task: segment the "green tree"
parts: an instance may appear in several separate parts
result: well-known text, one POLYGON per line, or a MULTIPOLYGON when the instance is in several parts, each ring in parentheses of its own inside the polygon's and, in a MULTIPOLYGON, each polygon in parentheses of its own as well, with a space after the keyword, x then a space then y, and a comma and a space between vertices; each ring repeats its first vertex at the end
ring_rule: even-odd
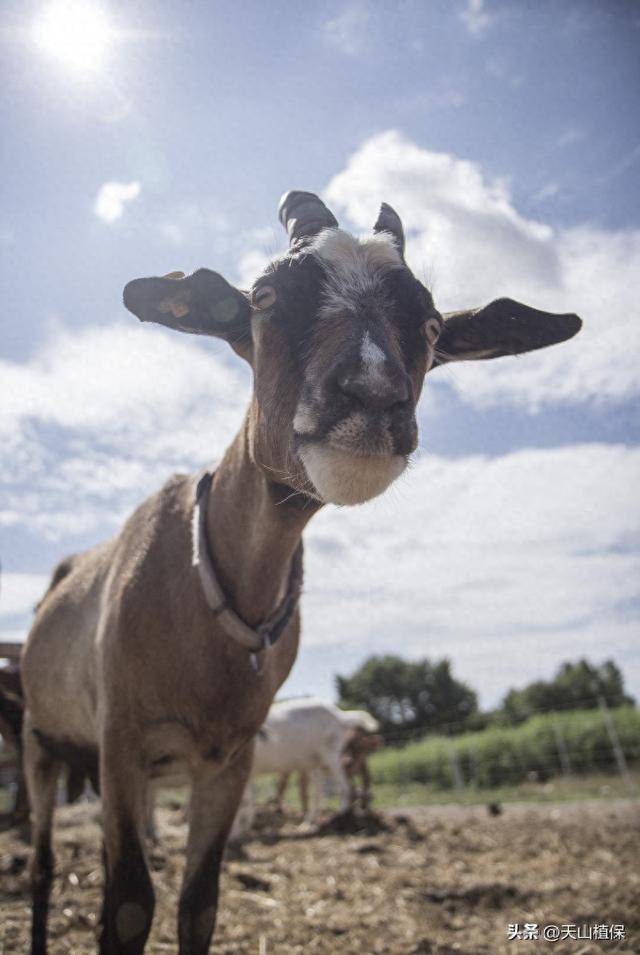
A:
POLYGON ((611 708, 635 703, 633 698, 625 694, 623 674, 615 663, 609 660, 597 667, 582 659, 574 663, 563 663, 551 681, 536 681, 521 689, 513 689, 508 692, 495 715, 498 722, 514 724, 525 720, 536 713, 574 709, 592 709, 598 706, 598 698, 602 697, 611 708))
POLYGON ((449 660, 445 659, 435 663, 426 658, 416 662, 406 661, 396 656, 372 656, 350 677, 336 676, 340 705, 349 708, 365 708, 379 721, 383 735, 387 738, 397 740, 410 737, 415 730, 434 730, 453 723, 452 729, 466 729, 470 718, 477 714, 477 697, 473 690, 453 677, 449 660))

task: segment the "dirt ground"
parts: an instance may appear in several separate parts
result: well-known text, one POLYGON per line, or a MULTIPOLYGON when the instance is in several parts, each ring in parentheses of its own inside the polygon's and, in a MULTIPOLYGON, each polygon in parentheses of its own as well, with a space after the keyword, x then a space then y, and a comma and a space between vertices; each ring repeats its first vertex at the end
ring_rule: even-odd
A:
MULTIPOLYGON (((419 810, 408 815, 380 814, 341 827, 328 822, 321 831, 303 832, 294 819, 263 813, 259 830, 240 857, 227 859, 222 880, 218 929, 212 952, 218 955, 426 955, 504 955, 640 953, 640 809, 637 803, 622 801, 539 806, 507 805, 495 816, 484 807, 419 810), (625 941, 508 941, 507 934, 510 923, 528 923, 584 926, 622 924, 627 929, 625 941)), ((50 925, 52 955, 87 955, 95 951, 94 934, 101 893, 100 841, 97 806, 86 804, 57 811, 57 864, 50 925)), ((158 903, 148 953, 175 953, 175 911, 185 831, 183 812, 176 807, 160 813, 161 845, 150 854, 158 903)), ((0 955, 27 952, 29 912, 26 847, 10 832, 0 834, 0 955)))

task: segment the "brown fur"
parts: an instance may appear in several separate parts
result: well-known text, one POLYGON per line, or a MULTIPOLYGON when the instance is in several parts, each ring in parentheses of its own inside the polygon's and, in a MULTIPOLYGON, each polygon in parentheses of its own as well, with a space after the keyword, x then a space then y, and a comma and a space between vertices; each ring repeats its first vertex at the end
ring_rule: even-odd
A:
MULTIPOLYGON (((77 743, 95 742, 105 722, 135 726, 143 753, 157 759, 158 739, 174 725, 188 759, 207 758, 216 741, 220 765, 261 725, 274 693, 288 675, 297 648, 298 626, 297 618, 270 652, 261 655, 259 674, 250 669, 246 650, 220 633, 203 596, 196 570, 191 567, 190 523, 193 504, 193 480, 183 476, 171 479, 161 491, 138 508, 116 540, 82 556, 71 573, 42 604, 24 652, 22 670, 33 725, 46 725, 50 736, 70 737, 77 743), (97 695, 97 666, 102 667, 105 687, 96 698, 99 705, 110 715, 70 727, 65 709, 54 703, 77 685, 77 669, 82 670, 91 696, 97 695), (91 598, 96 615, 86 615, 86 637, 70 659, 67 633, 69 604, 80 606, 91 598), (180 636, 188 633, 188 656, 180 636), (43 654, 48 665, 43 676, 43 654)), ((237 611, 250 625, 260 622, 274 606, 308 514, 273 505, 264 477, 246 460, 242 431, 215 475, 209 508, 209 534, 220 578, 237 611), (215 544, 225 539, 224 550, 215 544)))
POLYGON ((365 810, 371 802, 370 776, 367 761, 370 754, 382 748, 385 744, 381 735, 368 733, 358 728, 354 728, 344 748, 342 760, 343 767, 349 780, 351 806, 355 807, 358 801, 365 810), (359 776, 362 789, 358 790, 356 781, 359 776))
MULTIPOLYGON (((275 693, 290 671, 298 647, 299 621, 297 613, 274 648, 259 654, 257 673, 250 667, 247 651, 222 633, 203 596, 196 568, 192 568, 190 527, 193 505, 193 478, 179 475, 137 509, 116 539, 76 558, 72 568, 42 600, 24 651, 22 669, 28 713, 25 729, 27 775, 33 790, 43 790, 43 779, 60 769, 31 730, 43 729, 50 738, 79 747, 93 747, 100 750, 105 840, 111 875, 124 848, 121 833, 128 824, 143 832, 147 777, 163 759, 171 769, 186 768, 194 782, 192 838, 184 890, 189 897, 189 873, 198 873, 198 861, 211 843, 223 844, 250 767, 253 736, 266 716, 275 693), (215 792, 217 811, 214 820, 207 809, 215 792)), ((281 594, 290 561, 304 526, 316 507, 274 503, 272 488, 262 471, 254 466, 248 451, 249 417, 215 473, 208 509, 209 538, 220 579, 236 610, 251 625, 268 616, 281 594)), ((35 841, 48 831, 48 810, 34 800, 35 841)), ((114 915, 104 923, 105 952, 114 951, 114 915)), ((185 939, 193 932, 187 916, 183 916, 185 939)), ((45 850, 39 854, 43 867, 48 858, 45 850)), ((46 910, 46 899, 40 898, 39 911, 46 910)), ((33 878, 38 879, 37 855, 33 878)))
POLYGON ((70 555, 59 562, 54 569, 48 589, 43 596, 34 609, 37 611, 42 603, 50 592, 71 572, 74 562, 78 559, 78 555, 70 555))

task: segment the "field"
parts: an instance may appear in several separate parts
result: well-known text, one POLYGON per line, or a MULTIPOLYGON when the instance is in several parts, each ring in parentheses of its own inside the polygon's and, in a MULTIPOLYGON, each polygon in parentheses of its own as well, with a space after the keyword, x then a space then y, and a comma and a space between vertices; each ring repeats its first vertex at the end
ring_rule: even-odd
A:
MULTIPOLYGON (((240 856, 227 859, 222 880, 219 929, 212 951, 216 955, 487 955, 631 953, 640 952, 640 807, 631 799, 543 805, 508 804, 494 817, 484 806, 428 808, 367 816, 340 828, 329 821, 318 831, 303 831, 295 817, 263 812, 257 833, 240 856), (627 928, 625 941, 509 941, 506 933, 511 922, 584 926, 622 924, 627 928)), ((56 836, 58 860, 51 924, 52 955, 88 955, 95 950, 93 939, 102 881, 96 804, 85 804, 58 810, 56 836)), ((152 955, 176 952, 174 918, 185 831, 183 810, 176 804, 160 811, 161 844, 151 855, 157 900, 156 919, 147 950, 152 955)), ((0 834, 0 955, 26 952, 28 932, 27 848, 11 833, 0 834)))
MULTIPOLYGON (((567 801, 620 799, 640 795, 640 770, 631 768, 627 777, 609 773, 590 773, 585 775, 557 776, 544 782, 530 780, 486 788, 467 785, 460 791, 453 789, 445 791, 435 784, 412 782, 376 782, 373 787, 376 809, 413 809, 421 807, 440 807, 444 805, 468 806, 518 802, 537 803, 555 803, 567 801)), ((256 779, 256 790, 261 801, 267 802, 276 790, 274 778, 266 776, 256 779)), ((299 804, 296 779, 292 779, 284 797, 291 808, 299 804)), ((186 794, 177 790, 172 790, 173 797, 184 801, 186 794)), ((327 802, 337 810, 339 803, 338 797, 330 797, 327 802)))
MULTIPOLYGON (((370 767, 374 783, 422 783, 441 791, 467 787, 485 791, 492 788, 517 785, 533 777, 540 780, 548 780, 566 775, 570 778, 579 778, 587 774, 616 773, 616 758, 602 713, 598 709, 539 714, 516 726, 491 726, 479 732, 469 732, 451 737, 433 735, 400 748, 390 746, 371 756, 370 767)), ((610 718, 628 765, 632 767, 640 761, 640 709, 629 706, 610 710, 610 718)))

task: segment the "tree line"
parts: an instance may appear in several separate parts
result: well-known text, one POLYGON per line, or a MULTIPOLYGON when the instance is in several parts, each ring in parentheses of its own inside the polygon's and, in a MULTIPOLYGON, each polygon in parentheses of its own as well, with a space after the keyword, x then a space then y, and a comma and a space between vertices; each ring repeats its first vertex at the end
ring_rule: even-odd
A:
POLYGON ((371 656, 349 677, 337 675, 336 680, 340 706, 348 709, 365 708, 380 722, 381 732, 387 740, 397 742, 431 732, 446 732, 452 735, 493 725, 514 727, 536 713, 597 708, 603 699, 609 708, 635 704, 634 699, 625 692, 623 673, 611 659, 597 666, 584 659, 562 663, 552 679, 535 681, 521 689, 509 689, 497 709, 489 712, 479 712, 477 693, 465 682, 454 677, 449 659, 408 661, 393 655, 371 656))

